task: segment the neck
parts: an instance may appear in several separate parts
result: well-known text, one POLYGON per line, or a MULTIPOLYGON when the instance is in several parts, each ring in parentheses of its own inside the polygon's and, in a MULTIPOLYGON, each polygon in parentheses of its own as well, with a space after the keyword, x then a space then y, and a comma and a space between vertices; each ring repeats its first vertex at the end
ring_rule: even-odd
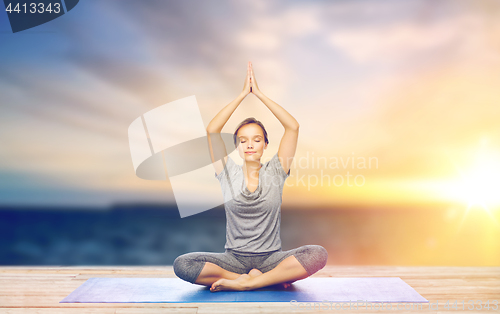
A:
POLYGON ((260 170, 261 166, 260 160, 258 161, 245 161, 243 165, 243 170, 245 170, 245 172, 250 173, 258 172, 260 170))

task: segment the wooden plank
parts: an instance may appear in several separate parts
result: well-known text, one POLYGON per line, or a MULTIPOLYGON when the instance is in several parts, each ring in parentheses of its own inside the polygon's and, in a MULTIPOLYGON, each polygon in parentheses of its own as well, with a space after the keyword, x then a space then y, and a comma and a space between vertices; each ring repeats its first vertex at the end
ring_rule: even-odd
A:
MULTIPOLYGON (((291 313, 290 303, 278 302, 196 303, 58 303, 90 277, 133 277, 176 278, 171 266, 95 266, 69 267, 57 266, 27 267, 8 266, 0 268, 0 313, 141 313, 281 313, 291 313)), ((453 310, 454 313, 472 313, 467 308, 469 300, 500 300, 500 267, 477 267, 383 266, 337 266, 329 265, 312 277, 399 277, 432 303, 439 302, 439 313, 450 313, 443 307, 446 301, 465 301, 466 310, 453 310)), ((363 313, 380 313, 381 310, 363 310, 363 313)), ((306 312, 309 313, 324 313, 325 309, 306 312)), ((400 313, 414 313, 414 311, 396 310, 400 313)), ((361 310, 341 310, 345 312, 358 312, 361 310)), ((428 304, 424 304, 424 310, 429 311, 428 304)))
POLYGON ((166 313, 179 313, 192 314, 196 314, 198 310, 198 308, 194 307, 196 308, 164 308, 160 309, 156 308, 120 308, 116 309, 116 314, 152 314, 161 313, 159 314, 166 313))
POLYGON ((194 314, 197 312, 197 308, 151 308, 140 307, 136 308, 0 308, 0 313, 5 314, 78 314, 90 314, 94 313, 113 314, 140 314, 173 313, 194 314))
POLYGON ((116 313, 116 309, 112 308, 86 308, 82 309, 74 308, 76 309, 63 308, 57 309, 59 308, 0 308, 0 313, 4 314, 50 314, 81 314, 85 313, 86 314, 99 313, 108 314, 112 314, 116 313))

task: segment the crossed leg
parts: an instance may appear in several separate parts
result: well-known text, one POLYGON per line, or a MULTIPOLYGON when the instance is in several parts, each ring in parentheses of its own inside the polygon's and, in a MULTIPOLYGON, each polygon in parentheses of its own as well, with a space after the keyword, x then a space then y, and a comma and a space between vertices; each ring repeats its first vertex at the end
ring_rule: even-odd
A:
MULTIPOLYGON (((225 279, 234 280, 240 282, 244 282, 249 279, 255 277, 259 276, 263 274, 260 270, 254 268, 247 274, 240 274, 228 271, 217 265, 209 262, 206 262, 200 274, 194 283, 202 285, 212 286, 214 282, 220 279, 225 279)), ((288 288, 291 284, 291 282, 284 282, 282 284, 284 288, 288 288)))
POLYGON ((243 275, 236 273, 227 270, 213 263, 209 262, 205 262, 205 264, 201 272, 194 283, 207 286, 211 286, 215 282, 220 279, 227 279, 234 280, 243 275))
POLYGON ((282 261, 273 269, 260 275, 253 277, 250 275, 246 276, 242 275, 236 279, 229 279, 221 278, 213 283, 210 289, 213 292, 225 290, 252 290, 272 285, 283 283, 289 283, 306 278, 309 276, 306 270, 298 261, 295 256, 291 255, 282 261))
MULTIPOLYGON (((255 277, 259 276, 263 274, 260 270, 254 268, 247 274, 243 274, 237 279, 235 280, 243 281, 243 282, 251 277, 255 277)), ((293 281, 289 282, 285 282, 278 284, 281 285, 285 288, 285 289, 289 287, 293 281)))
POLYGON ((248 274, 245 274, 248 268, 241 263, 240 259, 227 252, 223 253, 217 253, 195 252, 184 254, 176 258, 173 265, 175 274, 180 278, 189 282, 203 285, 211 287, 210 291, 231 290, 251 290, 273 285, 281 284, 286 288, 288 284, 298 280, 303 279, 323 268, 326 264, 328 257, 328 253, 322 246, 316 245, 306 245, 295 249, 287 251, 278 251, 265 258, 262 263, 258 266, 262 271, 254 268, 250 270, 248 274), (224 265, 223 268, 217 264, 224 265))

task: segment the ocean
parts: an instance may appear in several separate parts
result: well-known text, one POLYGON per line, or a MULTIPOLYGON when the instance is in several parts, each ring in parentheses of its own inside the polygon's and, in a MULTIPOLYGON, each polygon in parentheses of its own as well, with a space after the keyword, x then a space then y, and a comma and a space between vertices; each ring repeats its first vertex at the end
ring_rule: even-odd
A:
MULTIPOLYGON (((89 265, 171 265, 177 256, 190 252, 224 252, 226 220, 224 210, 221 206, 199 214, 181 219, 175 206, 159 205, 129 204, 112 206, 107 209, 79 208, 48 208, 6 207, 0 208, 0 265, 57 265, 66 266, 89 265)), ((479 210, 467 213, 464 208, 448 207, 425 209, 355 209, 337 208, 298 210, 282 207, 281 228, 282 249, 287 250, 309 244, 322 245, 328 250, 328 265, 472 266, 500 266, 500 229, 491 216, 479 210)), ((494 217, 500 221, 497 211, 494 217)))

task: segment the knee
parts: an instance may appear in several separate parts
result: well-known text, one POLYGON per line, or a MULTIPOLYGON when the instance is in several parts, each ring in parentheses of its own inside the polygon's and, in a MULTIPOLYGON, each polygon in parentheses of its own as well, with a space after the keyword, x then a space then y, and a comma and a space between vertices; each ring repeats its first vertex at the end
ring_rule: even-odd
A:
POLYGON ((312 248, 313 254, 322 266, 321 267, 322 269, 325 265, 326 266, 328 258, 328 253, 326 249, 323 246, 319 245, 312 245, 312 248))
POLYGON ((176 258, 173 263, 173 269, 176 276, 186 281, 193 283, 196 279, 197 278, 192 279, 194 267, 196 262, 192 253, 187 253, 182 255, 181 255, 176 258))
POLYGON ((320 245, 307 245, 306 248, 307 254, 310 258, 312 266, 310 270, 311 273, 314 273, 325 267, 327 263, 328 257, 328 253, 326 249, 322 246, 320 245))
POLYGON ((187 258, 186 258, 185 254, 183 255, 181 255, 176 258, 173 263, 173 269, 176 276, 181 278, 182 273, 183 274, 186 267, 185 266, 188 262, 187 258))

